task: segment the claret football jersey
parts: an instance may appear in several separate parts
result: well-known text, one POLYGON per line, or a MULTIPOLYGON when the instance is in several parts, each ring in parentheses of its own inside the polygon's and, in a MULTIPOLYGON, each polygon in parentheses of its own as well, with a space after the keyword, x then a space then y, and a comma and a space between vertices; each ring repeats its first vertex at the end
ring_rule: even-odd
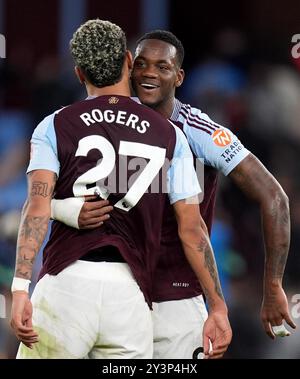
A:
POLYGON ((152 273, 158 259, 164 211, 166 205, 195 195, 201 192, 193 165, 193 157, 183 132, 157 113, 127 97, 113 95, 98 97, 78 102, 48 116, 37 126, 32 138, 32 156, 27 172, 39 169, 51 170, 57 174, 55 197, 61 199, 98 193, 104 198, 108 198, 114 209, 109 220, 100 228, 92 230, 76 230, 57 221, 53 222, 50 237, 43 253, 43 264, 40 277, 46 274, 56 275, 73 262, 92 250, 109 245, 117 247, 132 271, 150 306, 152 298, 152 273), (185 161, 185 171, 176 167, 185 161), (171 165, 165 169, 166 163, 172 161, 171 165), (169 191, 163 190, 164 185, 169 191))
MULTIPOLYGON (((200 204, 200 211, 210 233, 211 231, 216 195, 218 170, 227 176, 249 153, 236 136, 228 129, 212 121, 206 114, 195 108, 176 100, 174 106, 173 112, 170 119, 179 127, 182 129, 186 136, 193 153, 195 160, 199 158, 204 165, 204 171, 200 169, 202 164, 198 164, 199 175, 204 177, 198 179, 203 186, 202 201, 200 204)), ((154 274, 154 301, 158 302, 183 299, 200 295, 202 292, 199 282, 189 264, 184 254, 183 249, 178 234, 177 224, 172 207, 168 206, 165 209, 160 252, 158 264, 154 274)))

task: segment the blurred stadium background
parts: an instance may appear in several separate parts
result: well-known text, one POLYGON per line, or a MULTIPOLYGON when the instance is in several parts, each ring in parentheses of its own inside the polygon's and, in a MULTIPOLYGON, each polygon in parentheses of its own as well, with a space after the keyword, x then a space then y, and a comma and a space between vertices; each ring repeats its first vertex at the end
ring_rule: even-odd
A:
MULTIPOLYGON (((9 329, 10 297, 9 293, 15 258, 15 243, 20 211, 26 195, 26 182, 25 171, 29 157, 29 139, 34 128, 43 117, 58 108, 86 96, 74 77, 72 63, 68 53, 68 42, 74 30, 87 19, 99 17, 119 24, 127 34, 130 48, 134 50, 135 42, 144 32, 158 28, 169 29, 181 39, 186 49, 185 68, 187 77, 177 97, 200 108, 214 120, 232 129, 252 152, 257 155, 280 182, 289 196, 292 222, 292 235, 290 255, 286 270, 284 284, 298 329, 291 337, 273 342, 264 334, 259 317, 262 289, 263 248, 259 209, 248 201, 229 180, 220 176, 216 214, 212 239, 230 312, 234 338, 225 358, 300 358, 300 313, 296 303, 300 287, 300 60, 292 57, 292 36, 300 33, 300 0, 258 0, 234 2, 199 2, 188 0, 117 0, 111 1, 89 0, 0 0, 0 33, 6 37, 6 59, 0 59, 0 292, 1 308, 0 316, 0 358, 13 358, 18 344, 9 329)), ((41 256, 36 268, 36 276, 41 256)))

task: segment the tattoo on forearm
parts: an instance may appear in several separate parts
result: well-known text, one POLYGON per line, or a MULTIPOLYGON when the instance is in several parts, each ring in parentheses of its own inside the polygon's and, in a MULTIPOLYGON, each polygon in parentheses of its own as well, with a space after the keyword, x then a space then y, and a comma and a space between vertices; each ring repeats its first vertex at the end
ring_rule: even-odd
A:
POLYGON ((32 244, 36 243, 40 245, 43 241, 45 232, 47 231, 48 223, 48 218, 47 216, 39 217, 29 216, 29 215, 24 219, 23 224, 20 232, 20 236, 24 238, 25 241, 29 241, 32 244))
POLYGON ((269 278, 274 279, 282 279, 284 272, 287 257, 289 248, 290 234, 290 214, 288 202, 283 191, 274 178, 257 159, 251 154, 232 171, 230 176, 243 192, 250 198, 257 202, 261 207, 262 217, 264 232, 264 239, 266 254, 266 261, 265 270, 269 278))
POLYGON ((290 226, 290 214, 289 207, 287 207, 287 209, 285 211, 281 212, 280 216, 281 224, 282 226, 288 228, 289 230, 290 226))
POLYGON ((286 262, 287 260, 287 255, 285 251, 281 252, 277 258, 277 266, 276 275, 280 278, 282 278, 284 274, 286 262))
POLYGON ((203 292, 205 296, 206 303, 210 306, 214 306, 215 302, 214 301, 211 297, 208 290, 207 289, 204 285, 201 285, 203 292))
POLYGON ((47 231, 48 225, 49 216, 40 217, 26 216, 21 225, 19 236, 19 240, 17 252, 16 275, 17 277, 21 277, 25 279, 31 279, 32 268, 36 256, 45 237, 47 231))
POLYGON ((40 196, 45 197, 49 196, 48 189, 48 183, 45 183, 37 181, 32 183, 31 196, 40 196))
POLYGON ((274 279, 282 279, 284 272, 289 249, 290 233, 290 224, 289 207, 287 203, 280 198, 273 204, 270 214, 271 216, 269 220, 266 214, 264 217, 264 225, 266 245, 266 268, 268 276, 274 279))
POLYGON ((271 278, 276 279, 282 279, 284 274, 287 257, 287 250, 285 249, 278 249, 277 251, 273 250, 272 254, 269 261, 269 268, 267 268, 267 273, 271 275, 271 278))
MULTIPOLYGON (((216 265, 211 247, 206 237, 204 236, 203 236, 200 243, 199 242, 198 251, 204 254, 205 266, 205 268, 207 268, 214 283, 216 294, 223 300, 224 300, 221 288, 217 271, 216 265)), ((203 288, 205 294, 209 302, 209 297, 206 290, 203 288)))

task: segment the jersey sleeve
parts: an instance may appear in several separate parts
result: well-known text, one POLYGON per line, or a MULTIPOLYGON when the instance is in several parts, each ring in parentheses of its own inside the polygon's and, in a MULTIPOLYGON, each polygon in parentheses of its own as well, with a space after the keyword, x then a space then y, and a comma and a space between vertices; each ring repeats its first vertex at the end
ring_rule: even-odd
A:
POLYGON ((34 170, 43 169, 51 171, 59 175, 60 164, 58 159, 57 146, 56 136, 54 126, 54 120, 55 114, 52 114, 44 119, 35 129, 31 139, 31 153, 29 165, 27 169, 27 173, 28 173, 34 170))
POLYGON ((176 134, 176 143, 173 158, 169 169, 167 174, 168 184, 168 192, 171 205, 180 200, 186 199, 198 195, 201 191, 201 190, 194 167, 193 160, 193 156, 188 144, 186 138, 183 133, 179 128, 172 124, 174 126, 176 134))
POLYGON ((190 145, 197 158, 204 158, 204 163, 213 167, 220 171, 226 176, 250 153, 243 145, 236 135, 232 133, 229 129, 213 122, 208 116, 192 107, 189 113, 185 113, 182 121, 183 123, 183 129, 190 145))

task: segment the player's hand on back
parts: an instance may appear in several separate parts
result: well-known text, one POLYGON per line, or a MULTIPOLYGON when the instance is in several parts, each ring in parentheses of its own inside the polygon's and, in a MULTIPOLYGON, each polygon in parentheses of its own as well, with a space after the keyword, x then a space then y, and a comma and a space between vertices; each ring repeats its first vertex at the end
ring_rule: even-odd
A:
POLYGON ((32 324, 32 305, 27 293, 22 291, 18 291, 13 293, 12 307, 11 320, 11 326, 15 334, 19 340, 25 344, 28 348, 32 348, 32 344, 37 343, 38 341, 38 334, 34 330, 32 324))
POLYGON ((276 334, 273 331, 272 327, 282 325, 282 332, 276 336, 288 336, 289 332, 284 328, 283 323, 285 320, 287 324, 295 330, 296 326, 291 317, 289 312, 287 299, 284 291, 280 284, 275 286, 269 285, 267 289, 264 294, 264 297, 261 309, 261 319, 266 333, 270 338, 275 339, 276 334))
POLYGON ((99 200, 99 197, 95 196, 87 196, 79 214, 78 223, 80 229, 94 229, 102 225, 106 221, 110 218, 109 214, 113 209, 113 207, 109 205, 109 201, 105 200, 99 200))
POLYGON ((228 347, 231 341, 232 337, 232 330, 228 319, 227 312, 219 311, 214 311, 209 313, 208 317, 204 325, 203 332, 203 344, 205 359, 217 359, 222 358, 228 347), (209 345, 211 341, 211 346, 209 345))

